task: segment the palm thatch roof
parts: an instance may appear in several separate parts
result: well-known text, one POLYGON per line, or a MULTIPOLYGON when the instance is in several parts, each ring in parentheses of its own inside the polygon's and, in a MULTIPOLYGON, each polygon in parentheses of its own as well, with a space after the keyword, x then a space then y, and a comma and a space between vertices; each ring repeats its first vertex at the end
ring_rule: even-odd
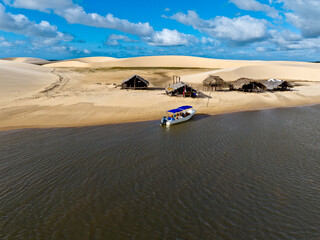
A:
POLYGON ((241 78, 231 83, 230 87, 232 90, 236 90, 253 91, 257 91, 266 90, 266 87, 261 83, 259 81, 247 78, 241 78))
POLYGON ((210 75, 203 81, 203 85, 206 86, 210 86, 214 87, 221 86, 226 86, 226 82, 221 78, 222 77, 210 75))

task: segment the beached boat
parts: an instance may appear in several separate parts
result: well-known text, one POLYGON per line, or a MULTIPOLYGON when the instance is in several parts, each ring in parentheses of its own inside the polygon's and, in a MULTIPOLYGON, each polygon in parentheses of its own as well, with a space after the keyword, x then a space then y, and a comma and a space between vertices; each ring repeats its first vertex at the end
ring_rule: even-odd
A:
POLYGON ((161 127, 162 126, 164 125, 168 126, 184 122, 189 120, 195 115, 196 111, 192 106, 188 106, 182 106, 178 108, 167 111, 167 114, 168 116, 162 118, 160 122, 161 127))

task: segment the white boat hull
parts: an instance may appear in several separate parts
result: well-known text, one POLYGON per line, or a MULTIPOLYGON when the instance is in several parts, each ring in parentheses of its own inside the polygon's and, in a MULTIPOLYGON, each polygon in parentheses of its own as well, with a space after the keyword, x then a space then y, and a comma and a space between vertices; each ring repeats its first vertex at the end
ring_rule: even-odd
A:
POLYGON ((182 117, 178 119, 174 120, 167 120, 166 125, 168 126, 184 122, 190 120, 193 116, 194 114, 195 116, 196 110, 194 109, 189 110, 185 111, 187 112, 191 115, 189 115, 186 117, 182 117))

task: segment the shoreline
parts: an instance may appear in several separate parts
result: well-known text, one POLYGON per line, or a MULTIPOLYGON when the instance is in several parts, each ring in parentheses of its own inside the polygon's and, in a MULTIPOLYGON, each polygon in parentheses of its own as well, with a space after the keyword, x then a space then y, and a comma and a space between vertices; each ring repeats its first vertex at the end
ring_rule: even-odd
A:
MULTIPOLYGON (((39 129, 51 129, 74 128, 97 127, 104 126, 115 125, 135 123, 140 123, 159 120, 160 122, 160 117, 156 118, 149 118, 133 119, 126 121, 105 121, 93 123, 68 124, 38 125, 30 125, 10 126, 0 127, 0 132, 5 132, 18 130, 39 129)), ((200 116, 206 116, 211 117, 216 116, 220 116, 232 114, 249 112, 262 111, 272 110, 279 109, 285 109, 301 107, 308 107, 313 106, 320 105, 320 101, 317 103, 301 104, 284 106, 264 107, 260 107, 248 109, 242 109, 226 111, 220 111, 213 113, 206 112, 201 111, 196 113, 195 117, 200 116)))

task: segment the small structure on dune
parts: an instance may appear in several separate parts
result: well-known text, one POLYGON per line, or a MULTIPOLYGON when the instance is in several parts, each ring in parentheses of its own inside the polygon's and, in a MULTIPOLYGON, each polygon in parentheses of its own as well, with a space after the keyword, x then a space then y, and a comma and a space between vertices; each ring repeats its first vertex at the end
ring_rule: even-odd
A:
POLYGON ((220 90, 223 88, 228 86, 228 85, 221 77, 217 76, 209 75, 203 82, 204 91, 205 90, 212 90, 214 88, 216 92, 217 89, 220 90))
POLYGON ((291 89, 289 88, 293 88, 293 85, 287 81, 276 79, 268 79, 270 80, 261 81, 261 82, 266 88, 266 90, 271 91, 287 91, 291 89))
POLYGON ((141 77, 137 75, 133 75, 135 76, 132 76, 126 80, 125 79, 122 83, 122 89, 147 89, 149 85, 149 82, 141 77))
POLYGON ((198 97, 198 91, 187 84, 183 82, 178 82, 166 88, 166 94, 170 96, 176 96, 181 95, 184 97, 198 97))
POLYGON ((231 83, 229 87, 231 91, 232 90, 235 90, 247 92, 261 92, 267 89, 265 85, 258 81, 252 79, 246 78, 241 78, 231 83))

